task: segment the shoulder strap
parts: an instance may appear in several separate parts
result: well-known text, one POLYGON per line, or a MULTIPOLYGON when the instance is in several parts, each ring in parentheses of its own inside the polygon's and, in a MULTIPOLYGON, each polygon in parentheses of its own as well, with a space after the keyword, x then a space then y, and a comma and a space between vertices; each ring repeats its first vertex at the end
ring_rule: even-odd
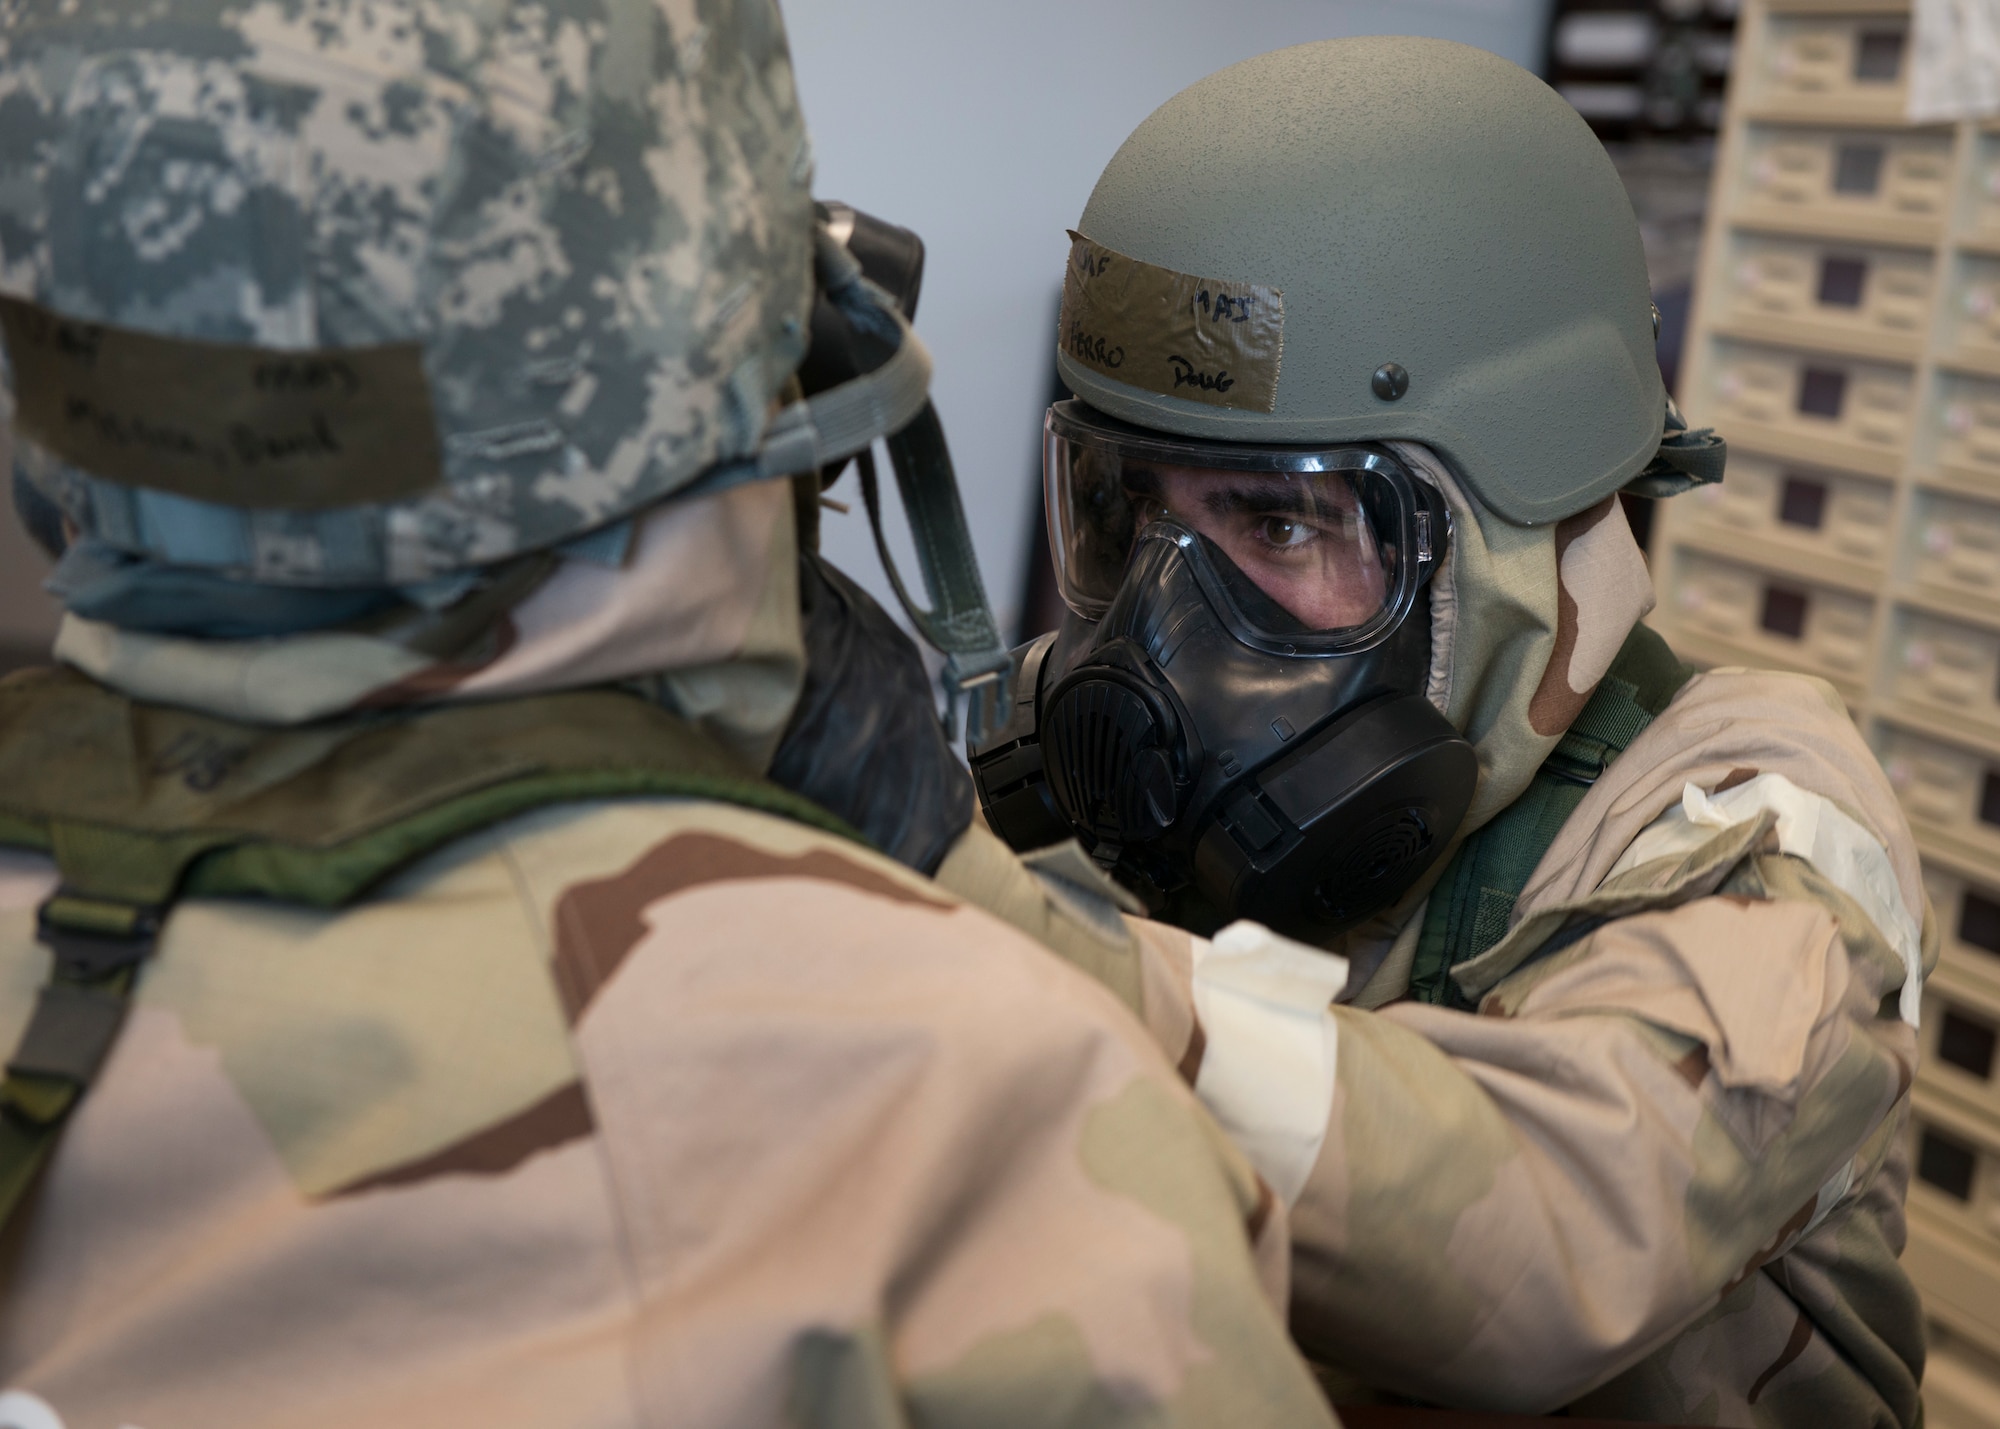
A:
POLYGON ((171 903, 183 895, 253 894, 325 908, 351 902, 389 874, 460 837, 536 807, 580 800, 642 795, 702 798, 759 809, 860 841, 860 836, 827 811, 753 774, 692 724, 633 694, 599 690, 363 716, 300 729, 271 730, 131 701, 69 671, 39 670, 0 681, 0 842, 47 851, 58 864, 61 886, 38 912, 38 937, 52 952, 52 968, 0 1084, 0 1226, 5 1226, 115 1042, 141 962, 151 954, 171 903))
POLYGON ((1410 997, 1433 1004, 1467 1006, 1449 976, 1450 969, 1493 947, 1506 932, 1513 907, 1537 864, 1593 783, 1669 702, 1693 673, 1652 629, 1636 625, 1585 707, 1544 762, 1523 794, 1463 842, 1429 897, 1412 970, 1410 997))

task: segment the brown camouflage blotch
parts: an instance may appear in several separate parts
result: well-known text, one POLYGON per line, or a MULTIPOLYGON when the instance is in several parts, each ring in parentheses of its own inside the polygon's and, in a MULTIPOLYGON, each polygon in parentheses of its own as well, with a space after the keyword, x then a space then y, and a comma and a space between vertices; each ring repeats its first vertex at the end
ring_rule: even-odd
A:
POLYGON ((1258 1199, 1245 1223, 1247 1236, 1252 1244, 1259 1242, 1275 1208, 1275 1193, 1262 1176, 1258 1174, 1256 1181, 1258 1199))
POLYGON ((394 682, 374 690, 356 702, 355 708, 367 710, 392 708, 437 700, 449 694, 468 679, 495 664, 515 647, 519 640, 519 631, 510 617, 503 613, 487 630, 476 637, 465 649, 394 682))
POLYGON ((804 878, 845 885, 891 901, 948 911, 957 904, 926 894, 825 848, 790 856, 776 854, 719 834, 687 833, 665 840, 615 877, 575 885, 563 894, 556 908, 556 951, 552 969, 568 1020, 573 1025, 647 931, 642 914, 649 905, 688 889, 736 880, 804 878))
POLYGON ((1559 577, 1563 558, 1571 543, 1609 517, 1616 495, 1559 522, 1555 530, 1555 565, 1557 573, 1557 624, 1554 646, 1540 681, 1529 702, 1528 715, 1531 728, 1542 736, 1555 736, 1567 729, 1588 702, 1592 689, 1576 692, 1569 683, 1569 668, 1578 637, 1580 621, 1578 603, 1559 577))
POLYGON ((1206 1048, 1206 1033, 1197 1015, 1193 1020, 1186 1047, 1177 1065, 1177 1072, 1190 1088, 1195 1084, 1201 1068, 1206 1048))
POLYGON ((1691 1088, 1698 1090, 1707 1078, 1711 1066, 1709 1052, 1705 1045, 1698 1044, 1674 1065, 1674 1069, 1691 1088))
POLYGON ((1813 1334, 1812 1320, 1801 1310, 1786 1344, 1775 1361, 1762 1372, 1747 1393, 1746 1399, 1749 1404, 1756 1404, 1762 1392, 1779 1373, 1802 1354, 1810 1342, 1813 1334))
POLYGON ((374 1173, 331 1192, 329 1199, 413 1184, 448 1175, 503 1176, 536 1154, 593 1134, 596 1127, 585 1092, 579 1082, 571 1082, 520 1112, 488 1126, 428 1156, 374 1173))
POLYGON ((1778 1257, 1789 1244, 1810 1222, 1818 1206, 1818 1196, 1816 1192, 1777 1229, 1772 1240, 1750 1258, 1741 1271, 1722 1287, 1718 1299, 1725 1299, 1762 1267, 1778 1257))

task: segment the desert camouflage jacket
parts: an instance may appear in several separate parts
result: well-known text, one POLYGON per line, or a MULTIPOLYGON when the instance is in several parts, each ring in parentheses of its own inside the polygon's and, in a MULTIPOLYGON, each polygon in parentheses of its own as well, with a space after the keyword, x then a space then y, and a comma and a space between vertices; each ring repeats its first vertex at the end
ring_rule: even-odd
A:
POLYGON ((1409 919, 1369 978, 1322 1019, 1323 1056, 1282 1059, 1245 1049, 1242 1010, 1209 986, 1216 945, 1158 935, 1147 946, 1170 967, 1154 978, 1147 1018, 1224 1122, 1292 1205, 1294 1333, 1352 1397, 1377 1389, 1450 1405, 1679 1424, 1908 1427, 1918 1423, 1923 1337, 1917 1294, 1900 1267, 1918 983, 1937 953, 1910 834, 1884 776, 1829 686, 1800 676, 1717 670, 1694 678, 1591 789, 1535 869, 1500 944, 1455 972, 1474 1012, 1405 1001, 1421 913, 1409 919), (1269 1109, 1292 1100, 1290 1132, 1269 1109))
MULTIPOLYGON (((458 841, 340 914, 238 900, 188 899, 173 911, 119 1043, 11 1231, 0 1298, 0 1422, 29 1429, 356 1425, 613 1426, 1116 1424, 1326 1425, 1333 1422, 1281 1322, 1287 1272, 1284 1212, 1114 995, 946 886, 952 878, 1136 994, 1137 944, 1109 904, 1055 875, 1044 883, 979 833, 937 883, 830 834, 729 805, 642 799, 551 807, 458 841)), ((39 856, 0 852, 0 1042, 13 1043, 47 969, 32 911, 54 878, 39 856)))

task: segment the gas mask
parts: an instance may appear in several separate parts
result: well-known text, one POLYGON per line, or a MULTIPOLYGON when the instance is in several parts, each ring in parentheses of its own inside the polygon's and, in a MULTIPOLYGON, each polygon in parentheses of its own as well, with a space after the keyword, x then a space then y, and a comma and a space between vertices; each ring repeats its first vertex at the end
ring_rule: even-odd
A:
POLYGON ((970 756, 988 825, 1022 850, 1073 836, 1157 915, 1201 932, 1241 916, 1322 945, 1402 896, 1442 854, 1467 811, 1478 773, 1474 750, 1423 696, 1430 660, 1429 580, 1446 553, 1449 514, 1440 495, 1379 446, 1296 447, 1185 440, 1118 422, 1073 399, 1052 407, 1046 420, 1045 481, 1054 569, 1069 612, 1059 630, 1017 650, 1010 718, 970 756))

